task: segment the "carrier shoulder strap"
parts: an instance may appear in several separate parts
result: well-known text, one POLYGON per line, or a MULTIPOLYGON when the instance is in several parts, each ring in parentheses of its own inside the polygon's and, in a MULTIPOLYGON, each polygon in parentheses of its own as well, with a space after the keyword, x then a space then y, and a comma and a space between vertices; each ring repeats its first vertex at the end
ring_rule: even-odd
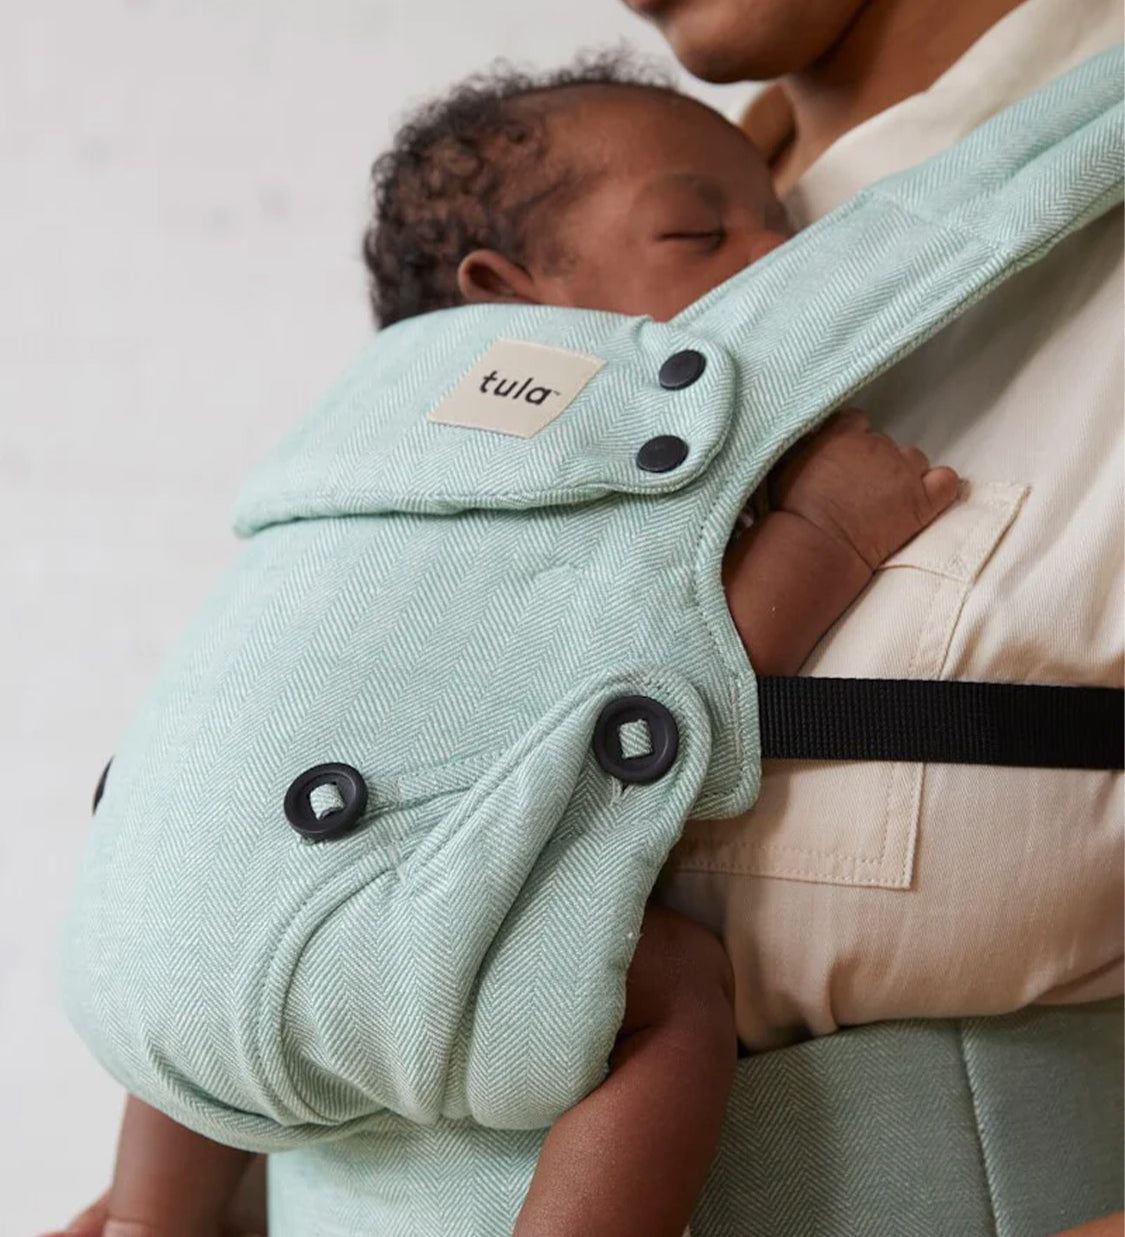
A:
POLYGON ((1099 55, 996 116, 945 153, 913 169, 875 184, 686 309, 671 324, 715 341, 738 359, 740 398, 751 413, 735 420, 727 448, 740 464, 731 481, 736 491, 752 466, 769 467, 790 444, 1016 272, 1035 263, 1063 239, 1122 202, 1125 143, 1121 84, 1125 58, 1119 45, 1099 55))
MULTIPOLYGON (((747 383, 785 413, 773 423, 777 450, 814 425, 820 409, 837 406, 1010 275, 1035 262, 1059 241, 1122 201, 1122 48, 1107 50, 989 121, 967 139, 922 167, 878 183, 804 233, 804 248, 779 251, 772 267, 746 274, 759 282, 743 313, 730 295, 705 297, 682 316, 683 325, 715 334, 736 351, 748 371, 747 383), (839 230, 845 216, 874 200, 884 206, 877 252, 839 259, 839 230), (807 311, 795 330, 783 307, 800 284, 815 279, 820 285, 802 299, 807 311), (878 258, 901 244, 907 277, 878 258), (776 281, 775 296, 762 296, 762 279, 776 281)), ((1125 762, 1125 692, 1118 688, 948 681, 838 679, 801 676, 758 679, 761 754, 764 758, 901 761, 1119 770, 1125 762)))

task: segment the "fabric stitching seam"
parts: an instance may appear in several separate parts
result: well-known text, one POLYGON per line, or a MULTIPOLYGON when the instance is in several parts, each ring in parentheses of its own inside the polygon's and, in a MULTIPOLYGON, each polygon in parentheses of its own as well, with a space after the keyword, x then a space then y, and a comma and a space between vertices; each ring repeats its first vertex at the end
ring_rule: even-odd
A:
POLYGON ((992 1231, 992 1237, 999 1237, 999 1232, 995 1193, 990 1164, 981 1131, 981 1117, 976 1090, 965 1049, 963 1020, 957 1020, 956 1027, 958 1054, 962 1067, 973 1113, 973 1129, 988 1198, 988 1205, 992 1231))

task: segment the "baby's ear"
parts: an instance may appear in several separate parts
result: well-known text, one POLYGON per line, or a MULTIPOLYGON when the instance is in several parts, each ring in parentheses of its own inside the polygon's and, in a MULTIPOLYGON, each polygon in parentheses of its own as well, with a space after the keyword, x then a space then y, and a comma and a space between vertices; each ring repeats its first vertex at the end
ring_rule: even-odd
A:
POLYGON ((478 249, 467 254, 460 262, 457 273, 458 289, 466 303, 506 302, 539 303, 533 280, 526 270, 498 252, 490 249, 478 249))

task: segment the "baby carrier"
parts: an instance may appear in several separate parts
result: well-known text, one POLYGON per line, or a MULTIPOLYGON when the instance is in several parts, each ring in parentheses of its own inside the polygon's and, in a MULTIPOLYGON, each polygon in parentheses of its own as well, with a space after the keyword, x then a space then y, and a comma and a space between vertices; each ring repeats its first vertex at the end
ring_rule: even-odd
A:
MULTIPOLYGON (((624 980, 649 892, 687 817, 742 813, 758 793, 762 733, 778 735, 723 600, 719 565, 737 514, 779 456, 851 395, 1000 282, 1121 200, 1121 51, 1112 50, 1002 114, 939 159, 876 185, 668 322, 534 306, 469 306, 406 321, 378 335, 345 379, 249 481, 236 515, 247 548, 187 632, 117 751, 101 796, 64 946, 64 989, 71 1018, 100 1060, 130 1090, 195 1130, 230 1144, 274 1152, 271 1234, 498 1234, 510 1231, 547 1125, 601 1082, 624 1008, 624 980)), ((942 1072, 974 1035, 995 1055, 996 1036, 1058 1035, 1050 1015, 1030 1014, 952 1033, 947 1025, 875 1028, 747 1062, 732 1103, 732 1125, 695 1234, 908 1232, 879 1224, 878 1198, 900 1222, 916 1190, 831 1132, 880 1120, 863 1094, 916 1055, 903 1085, 930 1077, 934 1110, 910 1115, 933 1184, 983 1141, 942 1072), (845 1166, 810 1160, 795 1212, 767 1211, 769 1182, 721 1168, 747 1137, 762 1140, 812 1078, 837 1097, 804 1132, 845 1166), (867 1226, 816 1202, 830 1173, 868 1181, 867 1226)), ((978 1162, 917 1231, 985 1233, 994 1183, 978 1162)), ((1072 697, 1095 732, 1120 703, 1097 693, 1072 697)), ((1104 1151, 1089 1152, 1101 1185, 1082 1178, 1080 1204, 1102 1207, 1104 1151)), ((1114 1010, 1085 1014, 1081 1035, 1114 1036, 1114 1010)), ((1065 762, 1049 741, 1038 754, 1015 739, 1016 759, 1065 762)), ((902 1118, 885 1112, 880 1139, 902 1118)))

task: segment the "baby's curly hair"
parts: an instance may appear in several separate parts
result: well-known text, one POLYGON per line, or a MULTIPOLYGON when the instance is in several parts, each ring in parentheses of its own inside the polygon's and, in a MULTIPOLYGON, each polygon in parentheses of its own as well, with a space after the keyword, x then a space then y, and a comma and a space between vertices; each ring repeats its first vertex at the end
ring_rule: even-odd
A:
POLYGON ((568 67, 542 74, 525 73, 499 61, 488 72, 470 77, 446 96, 420 107, 399 130, 390 149, 372 167, 373 217, 363 239, 363 258, 370 275, 370 300, 376 322, 381 328, 408 317, 462 303, 456 280, 460 260, 475 248, 493 248, 519 263, 527 256, 529 221, 548 198, 559 208, 568 194, 581 190, 575 170, 554 166, 546 158, 547 93, 573 87, 611 85, 674 92, 671 75, 622 49, 584 54, 568 67))

